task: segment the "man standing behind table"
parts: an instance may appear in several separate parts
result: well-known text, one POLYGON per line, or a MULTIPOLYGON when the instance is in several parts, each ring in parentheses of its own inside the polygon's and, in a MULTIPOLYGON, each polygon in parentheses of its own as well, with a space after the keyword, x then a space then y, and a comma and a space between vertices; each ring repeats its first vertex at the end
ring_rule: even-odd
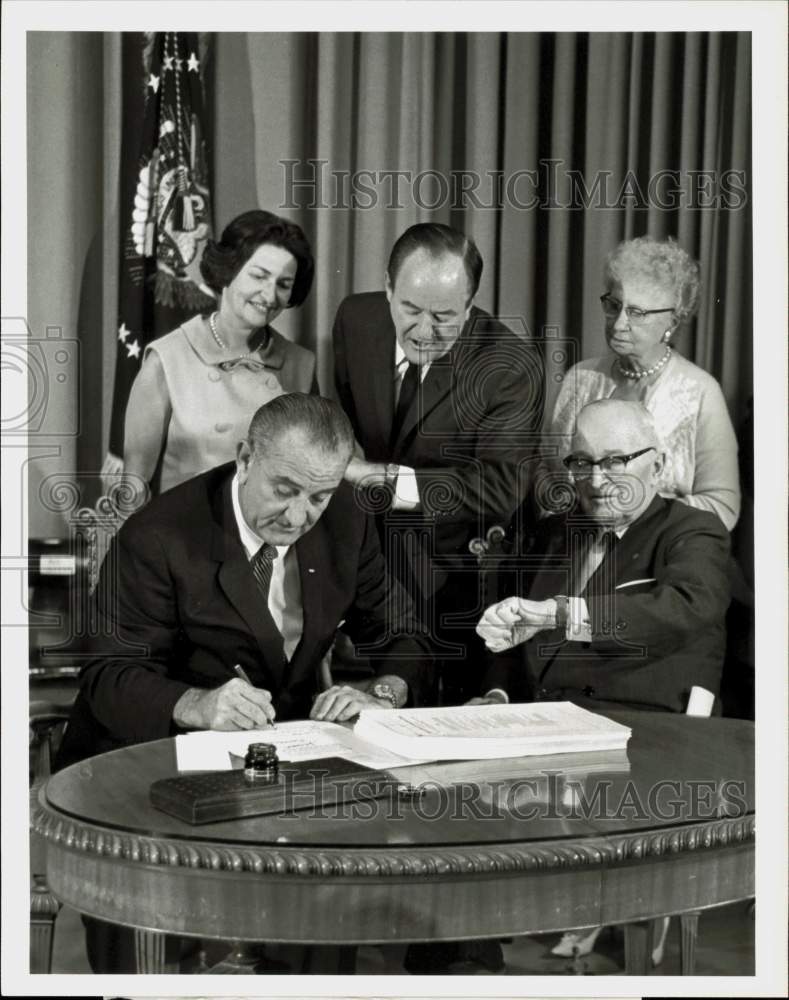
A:
POLYGON ((333 328, 336 391, 354 427, 358 449, 345 471, 348 482, 369 489, 388 566, 417 600, 440 658, 444 701, 451 704, 478 692, 481 649, 473 627, 484 605, 475 561, 469 555, 469 541, 484 536, 493 524, 507 524, 526 492, 531 436, 538 431, 541 417, 543 381, 540 355, 528 342, 473 305, 484 263, 472 239, 447 226, 429 223, 411 226, 393 246, 385 277, 385 291, 351 295, 340 304, 333 328), (456 618, 453 626, 444 619, 449 612, 456 618))
POLYGON ((81 687, 61 751, 59 766, 118 746, 165 737, 187 729, 241 730, 265 727, 275 719, 311 718, 344 721, 366 707, 399 707, 417 702, 430 659, 429 647, 405 591, 388 576, 373 522, 358 509, 351 489, 342 479, 354 445, 350 424, 336 402, 296 392, 281 396, 260 407, 251 421, 248 438, 239 444, 237 461, 204 473, 161 495, 124 523, 104 564, 97 591, 98 636, 92 644, 95 655, 81 672, 81 687), (319 670, 341 620, 360 643, 387 637, 375 662, 376 676, 361 689, 337 685, 319 694, 319 670))
POLYGON ((477 630, 494 655, 484 685, 488 689, 503 688, 516 700, 570 700, 592 709, 630 708, 685 712, 693 686, 706 689, 695 697, 718 695, 725 645, 725 615, 729 600, 729 534, 717 516, 658 495, 657 488, 664 460, 651 416, 641 403, 609 399, 587 404, 579 413, 570 453, 565 458, 582 510, 542 521, 534 535, 517 546, 507 571, 512 596, 485 610, 477 630))

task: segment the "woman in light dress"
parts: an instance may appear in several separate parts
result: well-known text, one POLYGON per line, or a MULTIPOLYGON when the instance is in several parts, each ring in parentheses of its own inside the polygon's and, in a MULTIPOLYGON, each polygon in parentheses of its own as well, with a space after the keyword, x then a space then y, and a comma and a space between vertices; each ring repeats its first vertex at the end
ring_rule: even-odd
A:
POLYGON ((250 419, 259 406, 284 392, 317 392, 314 353, 286 339, 270 325, 283 310, 301 305, 310 289, 315 268, 310 247, 300 227, 267 211, 253 210, 236 217, 225 229, 219 242, 208 242, 200 266, 204 280, 217 296, 217 310, 193 317, 173 331, 149 344, 130 394, 125 421, 124 475, 136 494, 136 506, 142 506, 150 489, 162 492, 201 472, 235 459, 237 443, 246 436, 250 419))

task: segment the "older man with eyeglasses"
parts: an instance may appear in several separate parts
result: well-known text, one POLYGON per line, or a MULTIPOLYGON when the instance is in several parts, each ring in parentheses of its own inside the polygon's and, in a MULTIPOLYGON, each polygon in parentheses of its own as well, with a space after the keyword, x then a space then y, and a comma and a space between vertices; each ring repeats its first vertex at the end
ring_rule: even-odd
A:
POLYGON ((684 712, 693 685, 718 694, 725 646, 725 614, 729 602, 728 533, 715 515, 660 496, 657 488, 665 459, 650 413, 639 402, 608 399, 588 403, 579 413, 570 452, 564 459, 578 500, 572 510, 534 525, 515 519, 513 551, 502 565, 502 591, 513 595, 486 609, 476 629, 492 654, 481 703, 512 700, 569 700, 590 708, 630 708, 684 712))

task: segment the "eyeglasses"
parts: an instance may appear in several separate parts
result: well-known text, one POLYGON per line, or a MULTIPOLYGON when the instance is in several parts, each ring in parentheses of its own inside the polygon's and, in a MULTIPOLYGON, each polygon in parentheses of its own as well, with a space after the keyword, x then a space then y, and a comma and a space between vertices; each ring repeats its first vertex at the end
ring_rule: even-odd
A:
MULTIPOLYGON (((600 298, 603 310, 606 316, 614 318, 619 316, 623 307, 623 303, 617 299, 612 297, 609 293, 604 293, 600 298)), ((633 306, 628 306, 624 308, 628 319, 639 321, 643 319, 648 315, 674 311, 673 307, 646 310, 633 306)))
POLYGON ((652 446, 627 455, 612 455, 595 460, 572 454, 563 459, 563 463, 572 474, 577 477, 590 476, 595 466, 605 473, 620 473, 624 472, 629 462, 651 451, 657 450, 652 446))

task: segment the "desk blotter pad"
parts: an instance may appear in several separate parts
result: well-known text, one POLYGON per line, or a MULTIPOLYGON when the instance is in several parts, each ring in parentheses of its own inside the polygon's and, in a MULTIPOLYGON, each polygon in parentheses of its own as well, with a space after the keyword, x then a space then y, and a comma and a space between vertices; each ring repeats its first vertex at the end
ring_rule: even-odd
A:
POLYGON ((335 757, 296 763, 280 763, 277 777, 269 783, 258 781, 248 782, 242 770, 185 774, 155 781, 150 788, 150 801, 156 808, 191 824, 216 822, 258 815, 279 814, 363 799, 376 799, 399 793, 401 786, 392 777, 382 772, 335 757))

